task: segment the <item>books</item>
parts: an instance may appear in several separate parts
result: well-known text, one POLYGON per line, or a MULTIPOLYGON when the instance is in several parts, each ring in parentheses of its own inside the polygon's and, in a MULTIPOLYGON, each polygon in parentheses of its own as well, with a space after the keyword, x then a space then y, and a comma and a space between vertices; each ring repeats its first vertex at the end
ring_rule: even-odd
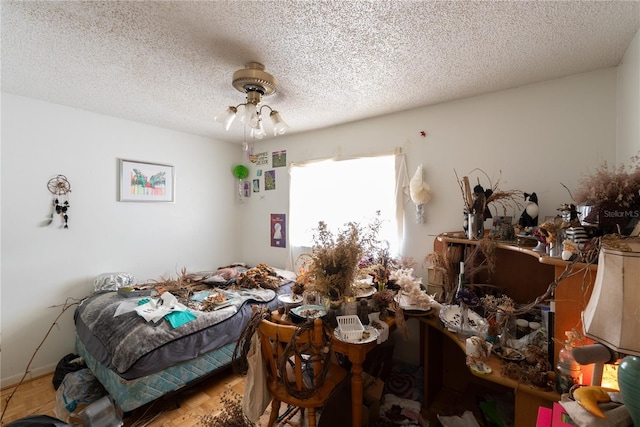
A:
POLYGON ((574 427, 576 425, 571 419, 565 410, 558 402, 553 402, 553 408, 539 407, 536 427, 574 427))

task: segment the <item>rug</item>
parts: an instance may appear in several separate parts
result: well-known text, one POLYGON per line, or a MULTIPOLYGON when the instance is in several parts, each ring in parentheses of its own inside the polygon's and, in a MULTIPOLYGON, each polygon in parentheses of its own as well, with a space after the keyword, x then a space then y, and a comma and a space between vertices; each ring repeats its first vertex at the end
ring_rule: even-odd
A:
POLYGON ((389 377, 385 383, 385 394, 389 393, 401 398, 420 402, 423 403, 423 368, 421 367, 401 362, 394 361, 389 377))

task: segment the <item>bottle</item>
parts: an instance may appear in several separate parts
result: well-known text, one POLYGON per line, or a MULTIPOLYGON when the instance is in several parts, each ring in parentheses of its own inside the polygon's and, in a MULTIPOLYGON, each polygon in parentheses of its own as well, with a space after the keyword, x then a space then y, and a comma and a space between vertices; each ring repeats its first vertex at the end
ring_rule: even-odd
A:
POLYGON ((558 356, 558 363, 556 367, 556 391, 561 394, 568 393, 573 385, 582 383, 582 374, 580 365, 575 360, 572 355, 573 342, 575 338, 573 332, 569 331, 565 331, 568 340, 564 342, 564 347, 560 349, 558 356))
POLYGON ((466 283, 464 272, 464 262, 460 261, 460 268, 458 278, 458 286, 456 291, 456 295, 457 297, 457 292, 464 287, 465 287, 466 283))
POLYGON ((371 308, 369 307, 367 299, 361 299, 358 306, 358 316, 363 326, 365 326, 369 324, 369 315, 371 312, 371 308))

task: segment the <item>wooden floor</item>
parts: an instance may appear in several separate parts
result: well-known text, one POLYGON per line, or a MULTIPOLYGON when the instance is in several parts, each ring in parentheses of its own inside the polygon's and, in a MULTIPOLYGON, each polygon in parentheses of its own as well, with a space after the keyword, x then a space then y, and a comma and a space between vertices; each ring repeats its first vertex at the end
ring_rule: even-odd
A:
MULTIPOLYGON (((219 398, 226 389, 231 389, 242 396, 244 389, 244 377, 235 374, 228 369, 174 396, 170 399, 162 399, 138 409, 124 418, 125 427, 181 427, 198 426, 201 415, 218 413, 223 409, 219 398)), ((0 425, 5 425, 13 421, 31 415, 49 415, 55 417, 55 407, 56 393, 52 384, 52 374, 24 382, 18 389, 7 406, 5 401, 16 387, 5 388, 1 392, 3 417, 0 425)))

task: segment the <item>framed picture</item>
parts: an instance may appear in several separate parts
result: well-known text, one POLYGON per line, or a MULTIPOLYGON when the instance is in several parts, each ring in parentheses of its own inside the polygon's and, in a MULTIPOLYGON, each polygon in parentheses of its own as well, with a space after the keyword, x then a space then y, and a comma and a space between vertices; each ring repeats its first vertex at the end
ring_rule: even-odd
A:
POLYGON ((271 232, 271 246, 274 247, 286 248, 286 214, 271 214, 270 226, 271 232))
POLYGON ((170 165, 119 159, 119 201, 126 202, 174 202, 174 190, 175 178, 174 167, 170 165))
POLYGON ((286 165, 286 150, 280 150, 282 151, 278 151, 272 152, 272 167, 276 168, 277 167, 285 167, 286 165))
POLYGON ((499 229, 502 225, 503 224, 512 225, 512 217, 510 216, 497 216, 493 218, 493 228, 495 229, 499 229))

